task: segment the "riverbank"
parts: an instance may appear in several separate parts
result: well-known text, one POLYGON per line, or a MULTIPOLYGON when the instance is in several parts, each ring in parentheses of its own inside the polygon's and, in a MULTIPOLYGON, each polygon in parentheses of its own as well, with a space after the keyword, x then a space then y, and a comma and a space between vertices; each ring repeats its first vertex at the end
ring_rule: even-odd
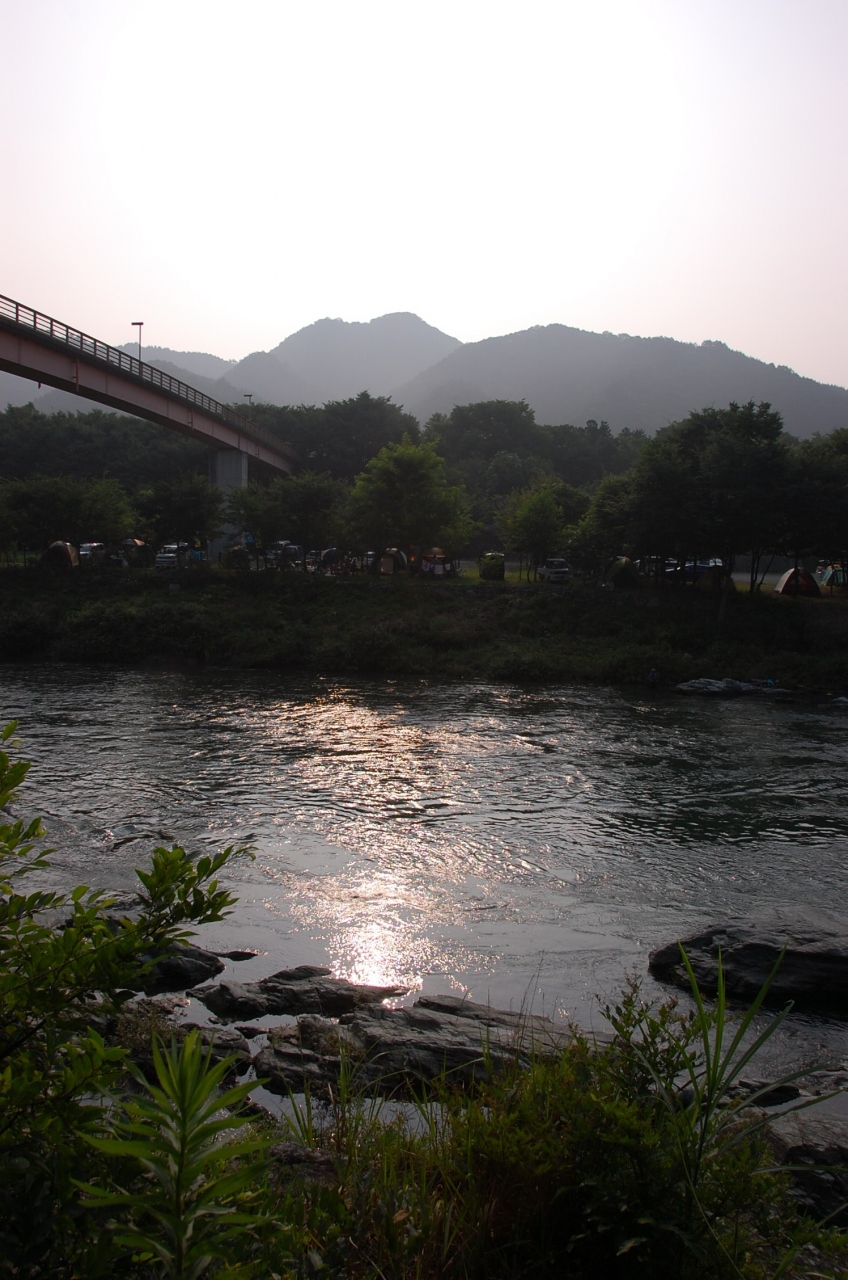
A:
POLYGON ((774 680, 782 684, 832 691, 848 688, 848 609, 843 601, 734 596, 720 624, 716 600, 689 590, 606 592, 591 587, 451 581, 328 577, 270 572, 234 573, 219 572, 83 571, 58 577, 40 570, 0 570, 0 661, 46 661, 170 666, 203 664, 248 669, 274 668, 326 675, 365 674, 445 680, 641 683, 655 666, 667 685, 702 675, 774 680))

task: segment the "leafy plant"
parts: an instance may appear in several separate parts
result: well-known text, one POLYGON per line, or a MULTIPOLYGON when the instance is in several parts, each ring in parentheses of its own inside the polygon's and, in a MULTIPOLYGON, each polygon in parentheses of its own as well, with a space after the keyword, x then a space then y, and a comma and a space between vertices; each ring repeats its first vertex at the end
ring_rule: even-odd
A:
POLYGON ((244 1118, 226 1113, 225 1108, 237 1108, 255 1084, 242 1083, 219 1095, 219 1086, 233 1059, 214 1064, 193 1030, 179 1045, 174 1041, 166 1051, 158 1039, 153 1041, 153 1059, 158 1085, 149 1085, 139 1069, 130 1063, 129 1070, 145 1095, 120 1104, 110 1119, 110 1136, 90 1136, 87 1141, 100 1153, 111 1158, 129 1159, 149 1175, 127 1190, 81 1185, 92 1208, 119 1208, 126 1211, 115 1235, 116 1242, 136 1252, 138 1261, 156 1260, 160 1275, 171 1280, 196 1280, 217 1260, 226 1259, 229 1240, 259 1223, 259 1215, 242 1207, 241 1200, 257 1181, 255 1159, 263 1144, 254 1137, 228 1143, 220 1141, 223 1133, 244 1128, 244 1118), (249 1156, 252 1163, 238 1163, 249 1156))
MULTIPOLYGON (((58 1239, 78 1221, 69 1179, 79 1168, 84 1137, 101 1124, 102 1112, 95 1099, 114 1085, 126 1066, 122 1049, 107 1045, 103 1034, 130 993, 143 987, 145 974, 166 951, 190 935, 189 926, 220 919, 230 912, 235 898, 220 887, 217 876, 237 849, 194 861, 183 848, 155 850, 150 871, 141 872, 141 909, 135 918, 114 914, 108 896, 81 885, 66 894, 44 889, 27 890, 26 878, 49 867, 49 849, 44 847, 42 823, 37 819, 0 822, 0 1256, 21 1275, 27 1266, 41 1265, 58 1239)), ((2 750, 0 754, 0 809, 6 817, 30 766, 2 750)), ((12 741, 14 722, 0 731, 0 744, 12 741)))

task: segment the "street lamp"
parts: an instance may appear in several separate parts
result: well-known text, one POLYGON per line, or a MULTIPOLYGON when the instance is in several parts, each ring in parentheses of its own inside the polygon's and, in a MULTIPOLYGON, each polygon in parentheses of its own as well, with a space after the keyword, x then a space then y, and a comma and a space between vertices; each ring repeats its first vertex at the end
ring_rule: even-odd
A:
POLYGON ((138 357, 139 363, 141 363, 142 351, 142 329, 144 322, 131 322, 132 326, 138 328, 138 357))
POLYGON ((251 413, 252 405, 253 393, 244 393, 242 397, 248 400, 248 421, 251 421, 251 413))

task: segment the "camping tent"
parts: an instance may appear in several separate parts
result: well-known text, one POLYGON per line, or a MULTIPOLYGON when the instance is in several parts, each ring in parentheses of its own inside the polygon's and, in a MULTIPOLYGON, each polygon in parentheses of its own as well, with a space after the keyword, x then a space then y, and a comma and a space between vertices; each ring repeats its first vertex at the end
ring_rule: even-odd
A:
POLYGON ((793 568, 786 571, 781 577, 775 587, 775 592, 779 594, 819 597, 821 593, 814 577, 802 568, 793 568))

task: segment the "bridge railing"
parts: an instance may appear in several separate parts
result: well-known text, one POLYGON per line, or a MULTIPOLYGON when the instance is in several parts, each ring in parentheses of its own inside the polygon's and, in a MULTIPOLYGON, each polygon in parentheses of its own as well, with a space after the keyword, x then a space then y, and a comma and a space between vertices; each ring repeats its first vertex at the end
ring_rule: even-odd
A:
POLYGON ((0 322, 11 322, 16 326, 39 335, 82 355, 86 360, 109 366, 142 383, 155 387, 171 397, 194 406, 235 428, 241 433, 282 453, 288 452, 284 443, 271 433, 251 423, 247 418, 202 392, 127 353, 3 295, 0 295, 0 322))

